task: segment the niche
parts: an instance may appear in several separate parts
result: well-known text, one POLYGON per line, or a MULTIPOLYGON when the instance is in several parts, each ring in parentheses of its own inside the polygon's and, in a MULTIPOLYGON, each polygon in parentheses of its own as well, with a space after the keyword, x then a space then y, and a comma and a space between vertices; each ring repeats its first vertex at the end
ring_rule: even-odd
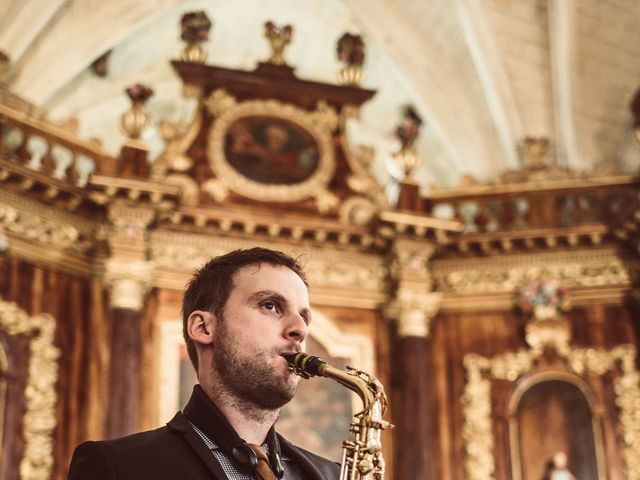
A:
POLYGON ((564 452, 568 459, 568 468, 575 477, 581 480, 603 480, 602 455, 602 441, 600 429, 600 419, 596 412, 594 398, 588 386, 580 379, 571 375, 558 372, 557 374, 547 374, 527 379, 514 393, 510 403, 510 439, 512 458, 513 478, 524 480, 545 480, 549 478, 552 457, 558 452, 564 452))

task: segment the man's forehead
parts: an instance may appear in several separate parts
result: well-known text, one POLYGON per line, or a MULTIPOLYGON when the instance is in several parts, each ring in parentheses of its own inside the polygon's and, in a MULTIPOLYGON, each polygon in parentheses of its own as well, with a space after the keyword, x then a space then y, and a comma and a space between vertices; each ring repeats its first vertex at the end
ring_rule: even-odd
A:
POLYGON ((238 269, 233 275, 231 279, 233 289, 246 279, 252 282, 254 282, 264 276, 270 276, 275 273, 277 275, 281 274, 285 277, 298 279, 305 287, 305 291, 307 288, 305 282, 299 275, 288 267, 283 265, 266 263, 252 263, 244 266, 238 269))

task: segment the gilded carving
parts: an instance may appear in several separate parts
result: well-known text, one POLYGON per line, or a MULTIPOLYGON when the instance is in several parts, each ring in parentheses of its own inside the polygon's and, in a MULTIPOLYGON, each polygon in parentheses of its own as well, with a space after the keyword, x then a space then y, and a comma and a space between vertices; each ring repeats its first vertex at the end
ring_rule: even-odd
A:
POLYGON ((154 210, 150 208, 130 206, 123 202, 117 202, 110 206, 107 213, 113 227, 110 232, 109 238, 109 242, 114 254, 119 250, 124 251, 144 250, 144 245, 147 227, 153 219, 155 215, 154 210))
POLYGON ((374 204, 369 200, 363 197, 357 197, 350 197, 341 204, 339 212, 340 220, 342 223, 360 226, 366 226, 375 217, 377 210, 374 204))
POLYGON ((109 259, 105 265, 105 272, 104 276, 106 285, 109 289, 110 295, 109 300, 111 308, 117 308, 128 309, 138 311, 142 309, 146 293, 148 292, 152 285, 152 274, 154 266, 151 262, 143 261, 121 261, 114 259, 109 259))
POLYGON ((26 409, 23 418, 24 453, 20 465, 20 478, 27 480, 46 480, 50 478, 54 461, 53 450, 53 433, 56 426, 56 410, 57 396, 55 388, 58 377, 58 359, 61 353, 54 345, 55 320, 46 314, 29 316, 15 304, 0 300, 0 327, 10 335, 31 334, 29 345, 30 356, 27 383, 25 391, 26 409))
POLYGON ((201 188, 203 192, 208 194, 216 203, 221 203, 225 201, 229 194, 229 189, 226 184, 222 181, 217 179, 209 179, 203 183, 201 188))
POLYGON ((192 166, 193 161, 186 153, 189 147, 193 142, 197 135, 201 127, 202 121, 202 115, 201 110, 198 105, 192 122, 189 126, 185 126, 178 123, 162 122, 160 125, 160 132, 166 144, 165 149, 151 167, 152 178, 161 178, 166 176, 167 171, 180 172, 185 172, 192 166))
POLYGON ((545 272, 569 288, 611 285, 628 285, 639 276, 640 270, 638 263, 621 257, 614 250, 601 250, 594 252, 573 254, 566 252, 559 254, 540 254, 532 256, 497 257, 485 260, 472 259, 461 261, 436 260, 432 264, 432 272, 439 291, 460 294, 501 293, 514 292, 519 286, 545 272))
POLYGON ((369 147, 361 147, 354 148, 350 144, 347 132, 347 124, 350 119, 359 117, 359 108, 351 105, 347 105, 340 111, 339 121, 340 143, 346 159, 352 173, 347 179, 348 186, 355 192, 364 196, 374 203, 378 208, 383 209, 388 207, 388 200, 384 191, 371 172, 370 165, 372 163, 374 151, 369 147))
POLYGON ((397 334, 400 338, 411 336, 427 338, 429 334, 431 321, 439 310, 442 294, 437 292, 416 292, 410 289, 400 288, 396 293, 394 300, 389 304, 385 310, 387 317, 397 320, 397 334))
POLYGON ((237 105, 237 100, 224 89, 218 89, 213 91, 205 101, 205 105, 207 109, 212 116, 216 117, 233 108, 237 105))
MULTIPOLYGON (((345 289, 356 289, 360 291, 384 292, 388 272, 384 263, 376 256, 357 252, 336 250, 323 247, 311 249, 284 243, 264 243, 269 247, 287 252, 300 260, 305 266, 309 282, 317 288, 326 287, 345 289)), ((152 235, 150 244, 151 259, 157 268, 173 271, 190 272, 204 264, 210 258, 237 248, 249 248, 255 245, 255 239, 225 238, 212 239, 204 236, 179 234, 167 232, 156 232, 152 235)))
MULTIPOLYGON (((238 102, 223 90, 215 90, 205 102, 208 109, 216 118, 209 132, 208 149, 209 162, 216 177, 216 182, 221 183, 230 190, 237 192, 249 198, 264 201, 298 201, 307 198, 315 198, 318 210, 322 213, 329 211, 337 204, 337 198, 327 190, 327 186, 333 175, 335 168, 334 150, 331 133, 337 126, 337 115, 333 108, 321 102, 314 111, 310 112, 292 105, 273 100, 254 100, 238 102), (267 184, 253 180, 242 174, 231 165, 225 155, 225 138, 230 127, 242 117, 265 116, 281 119, 300 126, 312 137, 317 146, 319 154, 318 164, 309 177, 300 182, 267 184)), ((217 184, 206 189, 207 193, 213 191, 215 195, 222 190, 217 184)))
POLYGON ((85 252, 92 246, 92 242, 73 225, 61 223, 52 218, 34 214, 26 214, 10 206, 0 204, 0 228, 6 232, 24 239, 34 241, 56 248, 61 248, 79 252, 85 252))
MULTIPOLYGON (((491 416, 491 395, 490 378, 514 382, 524 374, 532 371, 545 350, 542 345, 537 346, 488 358, 475 354, 468 354, 464 360, 467 377, 467 381, 462 398, 464 419, 463 426, 466 453, 465 470, 469 480, 490 480, 494 478, 495 462, 493 455, 494 441, 491 416)), ((586 348, 577 348, 562 344, 559 349, 553 341, 548 346, 554 349, 558 356, 565 359, 569 370, 578 375, 602 375, 619 367, 619 374, 614 382, 615 402, 620 411, 621 440, 627 475, 630 480, 640 480, 640 411, 637 407, 640 401, 640 376, 635 366, 636 348, 631 345, 621 345, 609 350, 586 348)))

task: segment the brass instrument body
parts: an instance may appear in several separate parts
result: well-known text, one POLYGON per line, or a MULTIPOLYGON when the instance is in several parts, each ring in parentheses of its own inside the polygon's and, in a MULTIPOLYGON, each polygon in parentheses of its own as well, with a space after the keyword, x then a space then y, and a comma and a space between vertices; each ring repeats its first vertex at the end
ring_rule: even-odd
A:
POLYGON ((349 367, 344 371, 333 367, 317 357, 301 353, 286 355, 293 372, 306 379, 316 375, 330 378, 356 393, 361 399, 363 406, 362 410, 354 414, 349 430, 348 438, 343 443, 343 449, 341 465, 340 480, 384 480, 385 466, 382 450, 381 431, 394 426, 382 418, 388 404, 384 389, 378 379, 368 373, 349 367))

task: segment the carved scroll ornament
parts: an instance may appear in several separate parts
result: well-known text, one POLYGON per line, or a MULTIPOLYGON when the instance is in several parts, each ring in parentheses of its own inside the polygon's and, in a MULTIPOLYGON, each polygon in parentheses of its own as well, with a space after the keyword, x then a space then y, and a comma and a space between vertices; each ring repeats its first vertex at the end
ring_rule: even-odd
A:
POLYGON ((29 316, 14 303, 7 302, 0 300, 0 328, 10 335, 31 335, 29 346, 29 365, 27 383, 25 390, 26 410, 23 419, 24 454, 20 464, 20 479, 25 480, 49 480, 54 462, 53 451, 53 434, 56 424, 56 412, 57 394, 55 388, 58 377, 58 359, 61 352, 54 345, 55 320, 48 314, 29 316))

